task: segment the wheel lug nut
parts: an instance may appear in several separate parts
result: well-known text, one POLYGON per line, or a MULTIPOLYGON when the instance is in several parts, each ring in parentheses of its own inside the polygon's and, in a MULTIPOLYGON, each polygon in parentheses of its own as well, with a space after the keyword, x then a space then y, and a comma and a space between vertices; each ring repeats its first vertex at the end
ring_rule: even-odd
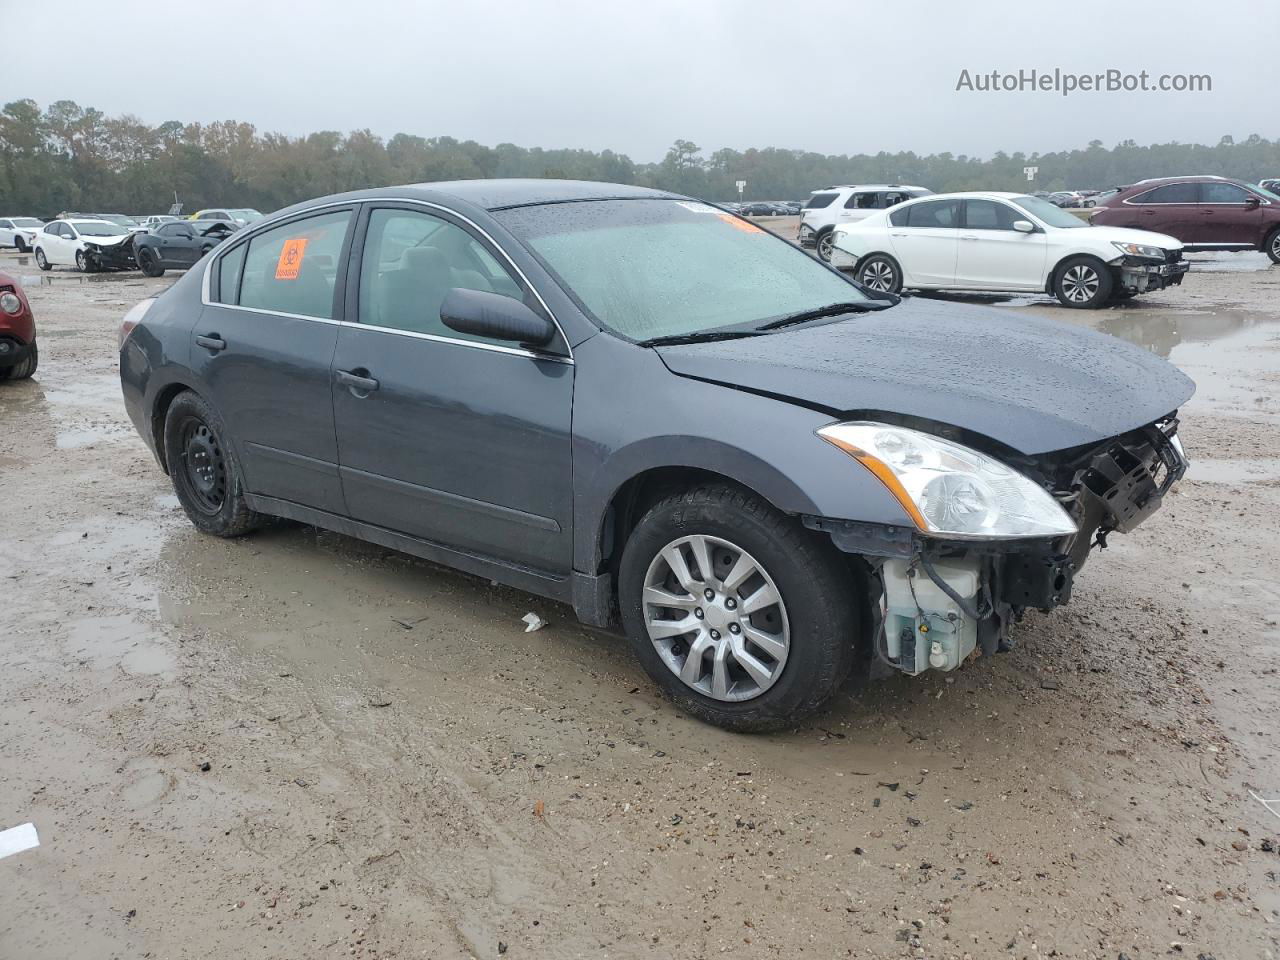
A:
POLYGON ((731 633, 736 635, 740 633, 741 629, 737 622, 729 625, 729 630, 731 633))
POLYGON ((694 612, 695 617, 700 620, 704 618, 705 614, 702 608, 696 608, 694 612))
POLYGON ((709 588, 705 590, 704 595, 707 600, 710 601, 714 600, 715 596, 715 592, 709 588))
POLYGON ((717 630, 713 629, 710 632, 710 638, 713 640, 720 640, 720 634, 717 630))
POLYGON ((731 610, 735 609, 737 605, 736 600, 732 598, 727 598, 725 604, 726 608, 731 610))

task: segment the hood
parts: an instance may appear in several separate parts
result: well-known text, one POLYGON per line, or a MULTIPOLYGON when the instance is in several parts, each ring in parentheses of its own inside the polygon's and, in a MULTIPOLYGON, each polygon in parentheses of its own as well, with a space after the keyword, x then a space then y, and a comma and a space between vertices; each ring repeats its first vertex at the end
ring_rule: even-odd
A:
POLYGON ((1101 224, 1090 224, 1091 236, 1108 241, 1153 245, 1168 250, 1177 250, 1182 248, 1184 242, 1171 236, 1155 232, 1137 229, 1108 226, 1101 224))
POLYGON ((91 244, 99 246, 112 246, 133 238, 134 232, 126 230, 119 235, 105 236, 81 236, 80 241, 86 244, 91 244))
POLYGON ((1064 323, 992 309, 932 301, 916 297, 879 312, 855 316, 839 322, 728 341, 656 348, 674 374, 775 395, 844 415, 871 418, 886 413, 937 421, 985 436, 1024 454, 1035 455, 1098 442, 1150 423, 1178 409, 1194 392, 1195 384, 1175 367, 1146 350, 1107 335, 1064 323))

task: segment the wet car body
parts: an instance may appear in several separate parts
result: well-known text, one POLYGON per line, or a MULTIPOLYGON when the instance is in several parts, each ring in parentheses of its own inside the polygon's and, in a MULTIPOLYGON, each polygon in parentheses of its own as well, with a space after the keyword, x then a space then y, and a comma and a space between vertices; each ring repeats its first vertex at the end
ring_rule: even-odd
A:
POLYGON ((195 221, 175 220, 154 226, 145 233, 139 233, 132 238, 132 253, 139 267, 147 276, 161 276, 166 269, 188 269, 235 231, 234 225, 223 221, 195 221))
POLYGON ((20 283, 7 273, 0 272, 0 380, 24 379, 34 374, 38 361, 38 350, 35 319, 30 304, 20 283))
POLYGON ((1145 520, 1185 470, 1175 413, 1195 388, 1177 369, 1137 347, 1063 323, 1013 320, 999 311, 875 295, 745 220, 688 198, 630 186, 554 181, 470 181, 362 191, 298 205, 241 231, 161 296, 126 316, 119 367, 126 409, 199 527, 223 535, 245 532, 259 513, 287 517, 376 542, 568 603, 588 625, 624 627, 646 669, 683 708, 738 731, 775 729, 822 705, 855 662, 910 673, 957 667, 974 648, 1004 649, 1020 611, 1063 604, 1092 543, 1145 520), (595 271, 565 253, 615 241, 611 217, 626 223, 625 238, 708 239, 762 260, 801 301, 816 287, 850 302, 779 319, 780 326, 637 338, 601 318, 646 294, 616 297, 637 271, 602 252, 595 271), (1033 535, 948 534, 923 513, 924 495, 905 492, 916 457, 958 457, 997 484, 1017 483, 1058 519, 1033 535), (380 251, 393 232, 375 226, 418 216, 439 220, 502 267, 504 294, 478 278, 480 263, 446 272, 434 300, 413 286, 438 271, 440 252, 380 251), (311 267, 310 289, 329 293, 291 311, 244 305, 282 276, 286 287, 311 267), (439 317, 393 330, 376 297, 406 284, 416 303, 438 303, 439 317), (897 467, 858 448, 850 433, 909 451, 897 467), (201 491, 217 497, 198 510, 189 505, 201 491))

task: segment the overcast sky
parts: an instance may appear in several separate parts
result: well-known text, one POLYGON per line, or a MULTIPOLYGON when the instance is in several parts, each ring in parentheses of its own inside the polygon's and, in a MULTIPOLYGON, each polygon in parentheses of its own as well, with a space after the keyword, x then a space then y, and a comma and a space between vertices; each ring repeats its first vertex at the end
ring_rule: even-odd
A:
POLYGON ((612 148, 640 161, 658 160, 675 138, 691 139, 703 148, 780 146, 834 153, 910 150, 974 155, 1081 147, 1092 139, 1216 143, 1222 135, 1280 137, 1280 109, 1275 101, 1280 14, 1273 0, 1238 0, 1215 4, 1170 0, 1144 5, 1094 0, 1057 4, 1002 0, 819 4, 780 0, 706 0, 469 2, 429 0, 211 0, 196 3, 120 0, 66 5, 0 0, 7 53, 0 62, 0 101, 31 97, 43 105, 64 98, 111 113, 131 112, 148 122, 235 119, 289 134, 368 127, 384 137, 399 132, 546 147, 612 148), (1212 93, 956 92, 961 72, 1033 70, 1086 73, 1108 70, 1212 76, 1212 93))

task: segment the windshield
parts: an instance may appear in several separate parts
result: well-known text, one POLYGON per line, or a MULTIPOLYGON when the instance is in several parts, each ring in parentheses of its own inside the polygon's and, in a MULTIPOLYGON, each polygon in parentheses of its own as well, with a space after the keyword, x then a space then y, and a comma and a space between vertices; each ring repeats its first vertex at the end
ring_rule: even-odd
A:
MULTIPOLYGON (((1249 189, 1258 193, 1267 199, 1280 201, 1280 194, 1274 189, 1269 189, 1260 185, 1248 184, 1249 189)), ((15 221, 17 224, 19 221, 15 221)))
POLYGON ((1062 228, 1072 228, 1089 226, 1087 222, 1042 198, 1024 195, 1012 198, 1013 203, 1035 216, 1050 226, 1062 228))
POLYGON ((241 209, 233 209, 229 211, 232 218, 246 221, 246 223, 262 219, 263 215, 254 209, 246 208, 241 209))
POLYGON ((101 214, 98 218, 118 225, 128 227, 137 225, 137 222, 126 216, 118 214, 101 214))
POLYGON ((750 223, 700 202, 656 199, 563 202, 515 208, 495 214, 528 247, 602 326, 633 340, 684 335, 727 327, 758 326, 770 320, 835 304, 868 300, 857 287, 797 248, 750 223))
POLYGON ((42 225, 42 221, 35 218, 25 217, 20 217, 18 218, 13 218, 12 223, 18 227, 37 227, 42 225))
POLYGON ((109 222, 97 222, 75 221, 73 224, 77 232, 82 236, 105 237, 119 236, 128 230, 122 230, 122 226, 109 222))

